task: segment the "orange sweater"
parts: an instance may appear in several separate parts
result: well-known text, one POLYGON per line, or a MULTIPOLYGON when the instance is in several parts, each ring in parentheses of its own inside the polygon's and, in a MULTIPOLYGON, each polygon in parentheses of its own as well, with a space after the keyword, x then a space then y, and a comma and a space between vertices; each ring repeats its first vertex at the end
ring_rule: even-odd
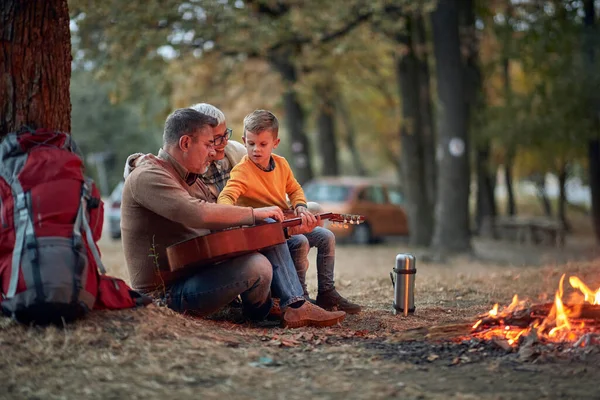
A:
POLYGON ((286 159, 280 156, 272 154, 275 165, 274 170, 267 172, 262 170, 246 156, 231 170, 229 181, 220 194, 217 201, 220 204, 226 204, 255 207, 277 206, 284 210, 290 209, 286 196, 288 196, 293 208, 302 205, 306 206, 306 201, 303 190, 295 178, 286 159))

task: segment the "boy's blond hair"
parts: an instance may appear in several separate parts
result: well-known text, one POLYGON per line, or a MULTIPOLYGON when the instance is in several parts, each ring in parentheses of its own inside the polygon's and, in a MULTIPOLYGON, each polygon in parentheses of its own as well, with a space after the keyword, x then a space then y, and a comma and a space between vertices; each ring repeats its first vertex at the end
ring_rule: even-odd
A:
POLYGON ((279 128, 278 120, 274 114, 267 110, 256 110, 244 117, 244 136, 246 136, 246 132, 257 134, 266 131, 270 131, 273 135, 275 139, 278 137, 278 126, 279 128))

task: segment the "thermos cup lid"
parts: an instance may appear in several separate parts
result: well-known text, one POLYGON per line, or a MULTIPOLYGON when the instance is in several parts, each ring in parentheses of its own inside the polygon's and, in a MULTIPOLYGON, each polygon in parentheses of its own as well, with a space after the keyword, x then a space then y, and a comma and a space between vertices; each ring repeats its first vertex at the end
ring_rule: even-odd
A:
POLYGON ((395 272, 404 271, 416 272, 415 263, 415 257, 411 254, 398 254, 396 257, 396 265, 394 269, 395 272))

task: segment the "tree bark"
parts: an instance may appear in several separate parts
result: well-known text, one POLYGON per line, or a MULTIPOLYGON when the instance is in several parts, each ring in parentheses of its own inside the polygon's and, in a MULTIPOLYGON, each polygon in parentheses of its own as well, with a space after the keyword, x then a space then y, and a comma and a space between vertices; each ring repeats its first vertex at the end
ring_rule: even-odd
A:
POLYGON ((432 246, 440 253, 452 253, 470 250, 469 201, 470 174, 469 169, 469 139, 467 133, 465 94, 459 35, 457 0, 439 0, 436 10, 432 14, 432 19, 438 95, 440 106, 438 114, 438 143, 437 147, 438 167, 438 180, 437 199, 435 209, 435 227, 432 246))
POLYGON ((322 167, 321 174, 325 176, 339 176, 338 150, 335 132, 335 106, 333 96, 335 89, 329 84, 320 85, 315 89, 320 100, 319 108, 317 116, 317 125, 319 149, 321 154, 322 162, 322 167))
POLYGON ((66 0, 31 0, 27 1, 13 0, 1 0, 0 5, 0 138, 26 125, 32 128, 44 128, 66 132, 70 132, 70 121, 71 105, 70 101, 71 51, 68 8, 66 0))
POLYGON ((591 198, 592 222, 596 236, 597 243, 600 244, 600 140, 591 140, 588 145, 589 153, 589 170, 591 198))
MULTIPOLYGON (((595 122, 594 126, 596 133, 595 137, 588 142, 589 181, 590 183, 592 224, 594 228, 597 243, 600 244, 600 104, 598 100, 597 93, 591 100, 590 109, 595 122)), ((584 24, 586 28, 586 36, 584 44, 586 52, 586 60, 588 67, 588 72, 590 75, 597 74, 595 56, 595 47, 598 42, 595 15, 594 0, 584 0, 584 7, 585 14, 584 19, 584 24)))
POLYGON ((567 172, 567 166, 565 162, 561 166, 558 176, 559 186, 558 212, 558 217, 561 222, 566 229, 569 230, 570 225, 569 225, 566 214, 566 206, 568 202, 566 191, 566 184, 568 175, 567 172))
POLYGON ((510 216, 515 216, 517 212, 516 207, 513 184, 513 168, 514 154, 510 151, 506 154, 504 166, 505 172, 505 183, 507 194, 507 214, 510 216))
POLYGON ((538 198, 541 202, 543 211, 545 216, 550 217, 552 216, 552 208, 548 195, 547 196, 545 173, 535 173, 532 179, 536 188, 538 198))
POLYGON ((304 183, 313 178, 313 171, 311 165, 310 151, 308 138, 305 132, 305 115, 299 100, 298 95, 294 87, 297 82, 297 72, 290 55, 288 51, 270 55, 269 60, 274 69, 280 73, 286 86, 283 98, 287 129, 290 135, 291 143, 292 160, 291 165, 294 170, 295 176, 300 184, 304 183))
MULTIPOLYGON (((514 144, 510 144, 506 152, 504 165, 505 167, 505 183, 507 194, 507 213, 509 216, 513 216, 517 214, 513 185, 513 165, 515 154, 514 144)), ((512 90, 510 74, 510 59, 505 55, 502 59, 502 66, 504 85, 504 91, 506 106, 510 108, 512 103, 512 90)), ((506 46, 511 37, 507 35, 503 44, 506 46)), ((509 5, 509 13, 513 13, 512 12, 509 5)))
POLYGON ((490 171, 490 145, 489 140, 477 145, 476 155, 477 183, 476 214, 476 221, 477 231, 479 235, 495 237, 497 233, 493 230, 494 224, 494 218, 497 216, 495 203, 493 175, 490 171))
POLYGON ((493 190, 493 177, 491 171, 490 159, 491 145, 489 140, 481 137, 480 124, 476 117, 482 113, 484 105, 483 98, 482 77, 478 57, 479 44, 475 24, 475 12, 473 0, 463 0, 458 2, 460 7, 461 42, 463 49, 464 59, 465 89, 467 98, 466 115, 467 125, 472 132, 470 136, 475 139, 476 180, 477 184, 476 205, 476 227, 478 234, 494 236, 494 232, 488 230, 494 226, 493 220, 495 216, 495 198, 493 190), (483 226, 484 222, 489 222, 483 226))
POLYGON ((402 99, 402 110, 403 118, 400 131, 401 143, 401 149, 400 170, 402 174, 402 183, 406 198, 406 207, 409 229, 409 241, 412 246, 428 246, 431 240, 432 232, 432 219, 431 206, 429 205, 425 180, 422 128, 420 111, 419 78, 417 60, 411 35, 412 16, 408 16, 407 21, 407 30, 410 34, 403 38, 406 47, 404 53, 397 61, 397 73, 400 95, 402 99))
MULTIPOLYGON (((436 202, 437 168, 435 157, 435 131, 433 122, 431 93, 428 43, 425 26, 425 22, 422 14, 418 13, 413 16, 413 24, 412 34, 414 41, 417 68, 418 72, 419 94, 419 105, 418 109, 420 116, 421 134, 420 132, 423 152, 424 184, 427 195, 427 204, 430 214, 436 202)), ((428 229, 433 233, 433 216, 430 220, 431 225, 428 229)))
POLYGON ((352 119, 345 102, 341 95, 338 94, 336 108, 343 123, 346 131, 346 142, 353 159, 356 172, 359 176, 366 176, 367 172, 361 160, 360 155, 356 146, 356 133, 352 119))

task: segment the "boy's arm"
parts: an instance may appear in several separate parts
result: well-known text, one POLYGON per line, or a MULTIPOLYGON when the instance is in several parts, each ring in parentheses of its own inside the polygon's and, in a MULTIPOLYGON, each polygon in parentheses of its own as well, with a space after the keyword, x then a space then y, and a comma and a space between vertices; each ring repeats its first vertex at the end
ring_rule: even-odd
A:
POLYGON ((247 182, 249 178, 245 172, 243 168, 237 166, 232 169, 230 173, 230 177, 226 185, 219 195, 217 201, 218 204, 226 204, 235 205, 239 197, 246 193, 248 187, 247 182))
POLYGON ((307 208, 307 202, 303 190, 301 186, 295 178, 291 169, 289 165, 285 159, 284 161, 285 165, 288 171, 286 185, 286 192, 290 200, 291 204, 294 209, 300 206, 307 208))

